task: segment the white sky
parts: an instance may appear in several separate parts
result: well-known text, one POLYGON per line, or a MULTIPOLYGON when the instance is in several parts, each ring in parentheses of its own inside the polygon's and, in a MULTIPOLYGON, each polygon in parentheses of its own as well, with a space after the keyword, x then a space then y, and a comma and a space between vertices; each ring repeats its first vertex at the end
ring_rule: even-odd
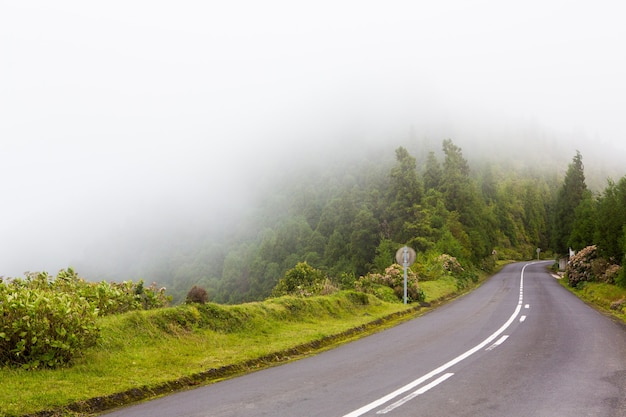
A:
POLYGON ((305 154, 315 147, 332 143, 352 129, 378 134, 388 129, 407 131, 410 124, 463 120, 485 125, 536 123, 558 132, 583 134, 596 144, 611 143, 626 154, 626 23, 626 2, 605 0, 579 1, 333 1, 298 2, 292 1, 0 1, 0 275, 20 275, 27 270, 57 271, 79 256, 82 246, 152 219, 196 216, 203 210, 236 202, 264 169, 275 169, 276 155, 305 154))

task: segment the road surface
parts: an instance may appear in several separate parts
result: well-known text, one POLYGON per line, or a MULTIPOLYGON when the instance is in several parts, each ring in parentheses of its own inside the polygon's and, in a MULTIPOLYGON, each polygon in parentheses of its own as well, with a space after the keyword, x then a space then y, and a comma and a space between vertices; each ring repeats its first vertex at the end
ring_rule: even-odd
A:
POLYGON ((390 329, 309 358, 114 411, 108 417, 166 417, 322 416, 329 417, 390 416, 505 416, 509 417, 588 416, 626 417, 626 329, 586 305, 562 287, 546 269, 548 262, 510 264, 473 292, 420 317, 390 329))

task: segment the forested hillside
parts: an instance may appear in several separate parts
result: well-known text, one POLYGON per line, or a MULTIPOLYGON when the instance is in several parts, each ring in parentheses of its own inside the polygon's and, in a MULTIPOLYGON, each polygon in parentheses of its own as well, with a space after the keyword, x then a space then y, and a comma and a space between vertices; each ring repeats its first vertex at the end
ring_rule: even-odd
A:
MULTIPOLYGON (((283 166, 281 175, 251 177, 257 193, 236 221, 225 219, 221 229, 214 232, 203 230, 160 241, 160 247, 147 249, 128 261, 131 276, 105 277, 116 280, 139 278, 165 286, 176 302, 182 302, 191 287, 197 285, 207 289, 210 300, 221 303, 238 303, 266 298, 286 272, 302 261, 321 271, 339 287, 351 287, 359 276, 382 271, 393 263, 396 250, 406 244, 418 251, 417 269, 427 279, 427 270, 442 253, 456 258, 467 271, 490 269, 496 258, 521 260, 535 258, 539 247, 543 258, 552 258, 597 243, 607 264, 621 265, 624 253, 626 214, 626 179, 605 183, 606 189, 591 190, 586 183, 582 155, 572 150, 571 163, 557 164, 548 149, 533 158, 542 163, 528 164, 525 159, 488 154, 488 147, 473 146, 472 151, 483 155, 470 163, 462 148, 449 138, 436 143, 412 139, 407 146, 350 150, 351 156, 337 154, 322 161, 320 155, 303 164, 301 155, 283 166)), ((106 278, 79 267, 92 279, 106 278)))

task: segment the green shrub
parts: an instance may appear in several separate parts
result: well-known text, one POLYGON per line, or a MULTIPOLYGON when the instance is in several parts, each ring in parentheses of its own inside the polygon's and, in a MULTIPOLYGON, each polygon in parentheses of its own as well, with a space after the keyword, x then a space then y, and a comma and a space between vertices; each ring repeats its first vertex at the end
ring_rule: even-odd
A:
POLYGON ((602 272, 599 279, 602 282, 610 284, 616 284, 620 274, 621 274, 623 268, 618 265, 614 264, 606 265, 606 268, 602 272))
POLYGON ((285 295, 291 295, 307 297, 322 294, 327 295, 337 290, 324 275, 323 272, 310 266, 307 262, 300 262, 293 268, 287 271, 284 277, 280 280, 273 290, 272 296, 277 297, 285 295))
POLYGON ((462 290, 468 287, 469 283, 478 283, 479 275, 477 271, 474 267, 464 269, 461 273, 453 275, 455 276, 457 286, 457 290, 462 290))
POLYGON ((164 288, 157 290, 155 284, 145 288, 142 281, 135 283, 128 281, 119 284, 102 282, 98 283, 90 283, 79 277, 72 268, 60 271, 55 278, 44 272, 27 274, 25 278, 13 279, 7 282, 0 281, 0 364, 28 368, 55 367, 67 364, 85 348, 94 344, 99 334, 95 321, 97 316, 136 310, 151 309, 165 306, 169 301, 164 288))
POLYGON ((97 309, 77 293, 63 293, 44 288, 25 288, 20 285, 4 284, 0 283, 0 361, 2 365, 21 366, 29 369, 43 367, 58 367, 68 363, 85 348, 94 344, 97 340, 98 332, 96 325, 97 309))
MULTIPOLYGON (((623 288, 626 288, 626 263, 623 263, 617 275, 614 279, 616 285, 623 288)), ((626 256, 625 259, 626 261, 626 256)))
POLYGON ((165 288, 157 289, 156 282, 146 288, 142 280, 135 283, 131 281, 126 281, 119 283, 112 282, 108 283, 104 281, 98 283, 88 282, 82 278, 71 268, 59 272, 54 278, 45 272, 27 274, 25 279, 20 278, 12 280, 12 284, 19 288, 44 289, 56 292, 77 294, 85 299, 97 308, 100 316, 122 313, 135 310, 145 310, 164 307, 169 304, 170 297, 165 294, 165 288))
POLYGON ((76 292, 98 308, 99 315, 117 314, 137 310, 145 310, 166 307, 172 298, 165 294, 165 288, 157 289, 156 282, 147 287, 142 280, 135 282, 129 280, 118 283, 113 282, 109 283, 103 281, 98 283, 88 282, 78 276, 72 268, 59 271, 56 278, 52 283, 53 288, 62 292, 76 292))
MULTIPOLYGON (((355 290, 372 294, 382 299, 381 296, 386 298, 390 292, 386 291, 381 291, 381 287, 387 287, 392 289, 396 299, 404 300, 404 272, 403 267, 397 264, 393 264, 386 269, 384 274, 371 273, 359 278, 355 284, 355 290)), ((407 298, 409 302, 418 301, 424 301, 425 297, 424 293, 419 289, 418 282, 418 276, 411 268, 407 268, 407 298)))

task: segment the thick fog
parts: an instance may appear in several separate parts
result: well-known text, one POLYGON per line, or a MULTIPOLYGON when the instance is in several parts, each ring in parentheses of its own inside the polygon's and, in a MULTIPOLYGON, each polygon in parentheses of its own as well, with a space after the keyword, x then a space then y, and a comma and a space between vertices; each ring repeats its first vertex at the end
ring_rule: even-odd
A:
MULTIPOLYGON (((437 146, 448 136, 468 151, 486 149, 483 140, 494 141, 498 149, 526 149, 529 155, 542 150, 519 142, 531 137, 562 143, 566 161, 579 149, 605 164, 626 159, 626 70, 624 4, 618 1, 461 1, 279 1, 117 1, 95 2, 57 0, 0 2, 0 275, 19 276, 25 271, 56 271, 80 261, 84 251, 107 242, 136 239, 135 246, 155 244, 172 233, 219 229, 244 208, 260 185, 290 166, 307 163, 328 153, 346 153, 387 140, 391 152, 411 129, 437 146)), ((103 264, 120 261, 102 252, 103 264)))

